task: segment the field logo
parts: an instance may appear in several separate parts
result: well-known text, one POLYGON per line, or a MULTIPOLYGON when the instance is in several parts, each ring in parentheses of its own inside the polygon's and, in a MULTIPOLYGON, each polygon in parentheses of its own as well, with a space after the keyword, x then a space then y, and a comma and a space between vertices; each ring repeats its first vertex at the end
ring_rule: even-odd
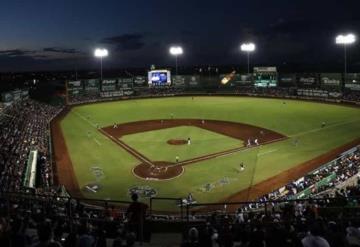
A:
POLYGON ((239 179, 235 178, 224 177, 219 180, 215 182, 211 183, 206 183, 208 184, 202 185, 199 189, 198 187, 198 191, 203 192, 209 192, 216 188, 222 187, 228 185, 233 181, 235 181, 239 179))
POLYGON ((149 186, 145 185, 147 186, 136 186, 132 187, 128 190, 130 195, 133 194, 137 194, 141 197, 150 198, 150 197, 154 197, 157 193, 157 191, 153 188, 149 186))
POLYGON ((95 176, 96 181, 99 181, 105 178, 104 172, 103 172, 102 168, 97 166, 94 166, 90 168, 91 173, 95 176))
POLYGON ((85 192, 96 193, 101 189, 101 185, 93 182, 91 183, 89 183, 84 186, 83 189, 85 192))

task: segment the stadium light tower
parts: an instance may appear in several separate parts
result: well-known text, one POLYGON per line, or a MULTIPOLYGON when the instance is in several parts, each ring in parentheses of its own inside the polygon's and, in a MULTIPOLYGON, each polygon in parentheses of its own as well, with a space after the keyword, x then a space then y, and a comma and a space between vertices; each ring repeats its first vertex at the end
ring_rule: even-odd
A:
POLYGON ((103 67, 102 62, 103 58, 108 56, 108 50, 104 48, 96 48, 94 52, 94 56, 100 58, 101 68, 101 81, 103 78, 103 67))
POLYGON ((247 54, 247 60, 248 74, 250 74, 250 53, 255 51, 256 47, 254 43, 242 43, 240 47, 241 51, 248 53, 247 54))
POLYGON ((341 34, 337 36, 336 35, 335 43, 339 45, 343 45, 344 47, 344 84, 346 83, 347 71, 347 45, 353 44, 356 40, 356 36, 353 34, 350 33, 345 35, 341 34))
POLYGON ((170 46, 169 53, 174 56, 175 56, 176 64, 176 75, 178 75, 178 56, 183 54, 183 48, 180 46, 172 46, 171 48, 170 46))

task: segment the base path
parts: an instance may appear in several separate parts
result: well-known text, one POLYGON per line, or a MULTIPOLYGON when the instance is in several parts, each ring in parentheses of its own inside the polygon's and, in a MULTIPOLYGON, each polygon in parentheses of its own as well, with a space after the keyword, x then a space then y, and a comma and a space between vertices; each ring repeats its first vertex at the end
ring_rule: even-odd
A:
MULTIPOLYGON (((197 119, 168 119, 164 120, 161 119, 157 120, 150 120, 126 123, 107 127, 100 129, 101 132, 141 162, 133 171, 134 175, 147 180, 150 179, 162 180, 175 178, 184 172, 183 166, 227 155, 241 151, 247 148, 251 148, 256 146, 253 140, 257 139, 258 143, 262 145, 286 139, 287 137, 279 133, 266 129, 251 125, 241 123, 215 120, 197 119), (121 140, 121 136, 148 131, 170 128, 179 126, 193 126, 204 129, 240 140, 246 143, 250 140, 252 145, 248 147, 239 147, 208 154, 179 162, 174 164, 161 161, 152 161, 136 150, 121 140), (154 172, 155 168, 156 174, 154 172)), ((169 140, 167 144, 177 145, 186 144, 187 140, 169 140)))

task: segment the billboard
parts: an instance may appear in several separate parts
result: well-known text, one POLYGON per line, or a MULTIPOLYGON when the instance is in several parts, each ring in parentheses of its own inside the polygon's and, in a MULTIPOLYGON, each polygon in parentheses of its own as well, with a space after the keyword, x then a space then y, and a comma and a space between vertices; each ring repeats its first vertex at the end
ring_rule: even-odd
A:
POLYGON ((147 81, 145 76, 135 76, 133 79, 134 87, 147 87, 147 81))
POLYGON ((230 82, 238 86, 252 86, 253 84, 253 79, 251 75, 249 74, 235 74, 235 75, 232 81, 230 82))
POLYGON ((187 75, 186 80, 185 82, 188 87, 199 87, 200 85, 200 76, 188 76, 187 75))
POLYGON ((221 74, 220 77, 220 81, 221 85, 224 85, 232 87, 237 86, 252 86, 253 84, 252 80, 252 76, 248 74, 236 74, 236 71, 234 71, 228 74, 221 74))
POLYGON ((321 75, 320 73, 320 78, 321 86, 323 87, 340 88, 342 79, 342 75, 339 73, 322 73, 321 75))
POLYGON ((120 89, 122 90, 111 91, 101 92, 100 95, 101 97, 106 98, 112 98, 121 97, 125 97, 133 95, 134 91, 131 89, 120 89))
POLYGON ((105 79, 107 80, 103 80, 101 84, 101 91, 115 91, 116 89, 117 80, 115 79, 105 79))
POLYGON ((84 81, 85 86, 85 90, 88 91, 99 91, 100 87, 100 80, 98 79, 89 79, 84 81))
POLYGON ((348 73, 346 77, 345 85, 345 89, 346 88, 350 90, 356 91, 360 91, 360 73, 348 73))
POLYGON ((173 86, 178 87, 184 87, 185 85, 186 78, 185 76, 177 75, 175 76, 173 76, 172 81, 173 86))
POLYGON ((117 87, 119 89, 128 88, 132 88, 134 84, 134 78, 132 77, 127 77, 123 78, 118 78, 118 82, 117 87))
POLYGON ((168 70, 152 70, 148 72, 148 82, 149 86, 167 86, 171 85, 171 72, 168 70))
POLYGON ((311 74, 299 74, 297 79, 297 83, 299 87, 304 87, 313 88, 318 86, 319 84, 319 79, 318 74, 313 73, 311 74))
POLYGON ((296 74, 280 74, 279 77, 279 86, 296 86, 296 74))

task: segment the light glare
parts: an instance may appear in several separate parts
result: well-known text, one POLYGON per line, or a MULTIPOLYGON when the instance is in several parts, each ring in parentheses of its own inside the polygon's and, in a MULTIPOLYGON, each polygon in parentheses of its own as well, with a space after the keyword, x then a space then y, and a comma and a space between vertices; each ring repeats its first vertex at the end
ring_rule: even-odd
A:
POLYGON ((356 36, 353 34, 349 34, 345 35, 338 35, 336 38, 336 44, 342 44, 346 45, 347 44, 351 44, 355 42, 356 40, 356 36))
POLYGON ((254 43, 246 43, 242 44, 240 48, 241 48, 241 51, 250 52, 254 51, 255 49, 256 48, 254 43))
POLYGON ((108 55, 108 50, 103 48, 99 48, 95 50, 94 55, 96 57, 107 57, 108 55))
POLYGON ((178 46, 173 46, 175 47, 171 47, 169 50, 169 51, 171 55, 175 55, 176 56, 181 55, 183 54, 183 50, 182 47, 178 46))

